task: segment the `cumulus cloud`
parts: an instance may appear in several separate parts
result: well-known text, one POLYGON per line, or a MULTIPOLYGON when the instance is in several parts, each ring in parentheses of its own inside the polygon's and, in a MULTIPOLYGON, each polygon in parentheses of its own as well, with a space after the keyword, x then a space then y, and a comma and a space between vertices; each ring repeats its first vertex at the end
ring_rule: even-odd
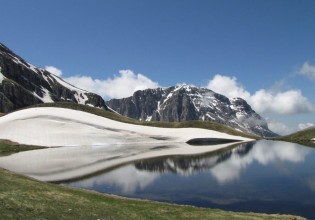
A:
POLYGON ((315 126, 315 124, 311 123, 300 123, 298 126, 299 130, 303 130, 309 128, 313 126, 315 126))
POLYGON ((265 112, 281 114, 292 114, 312 112, 315 110, 314 106, 309 102, 307 98, 303 96, 300 90, 290 90, 288 91, 275 93, 264 90, 260 90, 250 97, 249 101, 257 111, 261 112, 265 112))
POLYGON ((212 90, 216 92, 220 93, 230 98, 240 97, 246 100, 252 107, 256 111, 260 113, 290 114, 302 113, 313 112, 315 111, 315 107, 311 104, 307 98, 303 96, 300 90, 290 90, 282 92, 268 91, 264 89, 261 89, 252 94, 245 89, 241 84, 237 82, 237 78, 235 77, 224 76, 217 74, 209 82, 207 87, 212 90))
POLYGON ((232 98, 237 97, 242 97, 243 99, 247 99, 250 97, 250 93, 247 91, 245 89, 242 85, 237 82, 237 78, 235 77, 224 76, 219 74, 216 74, 213 79, 209 81, 208 85, 207 87, 212 90, 218 93, 223 94, 228 97, 232 98))
POLYGON ((290 133, 293 133, 295 130, 291 127, 289 128, 286 124, 272 120, 268 119, 267 118, 268 128, 271 130, 276 133, 280 135, 286 135, 290 133))
POLYGON ((51 73, 59 77, 63 76, 62 75, 62 71, 59 69, 53 66, 45 66, 45 70, 46 70, 51 73))
POLYGON ((302 75, 306 76, 312 80, 315 80, 315 65, 312 65, 308 63, 310 62, 305 62, 299 70, 300 71, 298 71, 300 75, 302 75))
POLYGON ((144 75, 139 73, 135 73, 131 70, 120 70, 119 75, 112 78, 102 80, 98 79, 94 79, 89 76, 74 76, 63 79, 71 84, 83 89, 100 95, 106 98, 122 98, 130 96, 137 90, 143 90, 149 88, 155 88, 160 87, 158 83, 153 81, 144 75))

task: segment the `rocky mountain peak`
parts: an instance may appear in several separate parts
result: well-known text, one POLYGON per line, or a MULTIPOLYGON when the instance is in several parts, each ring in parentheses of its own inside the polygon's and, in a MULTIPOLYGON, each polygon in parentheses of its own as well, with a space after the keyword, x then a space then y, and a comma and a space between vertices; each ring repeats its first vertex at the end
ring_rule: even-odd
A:
POLYGON ((140 120, 151 121, 160 121, 175 122, 195 120, 211 121, 221 123, 242 131, 266 137, 276 136, 276 134, 269 130, 267 123, 260 115, 256 113, 246 101, 240 98, 230 99, 209 89, 191 86, 186 84, 183 84, 167 88, 149 89, 135 92, 131 97, 120 99, 113 99, 105 103, 111 108, 123 115, 140 120))

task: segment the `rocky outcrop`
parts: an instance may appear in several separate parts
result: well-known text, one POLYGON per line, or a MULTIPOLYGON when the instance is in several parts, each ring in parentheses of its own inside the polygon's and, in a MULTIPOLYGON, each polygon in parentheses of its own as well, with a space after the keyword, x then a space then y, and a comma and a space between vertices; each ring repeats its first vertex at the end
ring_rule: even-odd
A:
POLYGON ((269 130, 266 120, 256 113, 245 100, 238 98, 230 99, 209 89, 194 87, 186 85, 181 85, 179 86, 166 88, 150 89, 135 92, 131 97, 120 99, 112 99, 105 103, 114 110, 123 115, 140 120, 149 121, 160 121, 175 122, 195 120, 211 121, 224 124, 236 129, 246 132, 265 137, 272 137, 278 135, 269 130))
POLYGON ((103 99, 99 95, 82 90, 71 85, 54 75, 44 69, 38 68, 28 63, 23 59, 17 55, 8 48, 2 44, 0 44, 0 112, 9 112, 24 107, 41 103, 65 101, 88 105, 105 109, 108 109, 103 99))

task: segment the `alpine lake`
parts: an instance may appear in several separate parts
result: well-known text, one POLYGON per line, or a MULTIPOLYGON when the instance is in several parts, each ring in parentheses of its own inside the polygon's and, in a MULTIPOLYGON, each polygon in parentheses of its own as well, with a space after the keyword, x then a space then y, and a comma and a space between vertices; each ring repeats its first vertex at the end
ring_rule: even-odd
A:
POLYGON ((174 156, 146 159, 127 164, 81 179, 60 183, 72 187, 94 190, 102 193, 119 195, 125 197, 146 199, 157 201, 211 208, 217 208, 232 211, 290 214, 298 215, 310 219, 315 219, 315 149, 310 147, 286 142, 262 140, 231 146, 219 151, 201 155, 183 156, 174 156))

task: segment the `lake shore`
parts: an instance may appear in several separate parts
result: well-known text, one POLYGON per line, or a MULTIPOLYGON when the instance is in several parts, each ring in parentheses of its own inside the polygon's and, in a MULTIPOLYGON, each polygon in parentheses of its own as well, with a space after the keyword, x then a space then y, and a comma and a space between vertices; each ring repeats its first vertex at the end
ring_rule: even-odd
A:
POLYGON ((10 172, 0 168, 0 179, 1 183, 0 198, 1 205, 0 210, 2 219, 224 219, 254 219, 261 220, 270 218, 279 220, 296 219, 301 220, 305 218, 288 215, 273 214, 273 215, 253 213, 229 212, 216 209, 211 209, 199 208, 191 206, 185 206, 142 200, 122 198, 123 197, 102 194, 86 190, 80 190, 42 182, 10 172))

